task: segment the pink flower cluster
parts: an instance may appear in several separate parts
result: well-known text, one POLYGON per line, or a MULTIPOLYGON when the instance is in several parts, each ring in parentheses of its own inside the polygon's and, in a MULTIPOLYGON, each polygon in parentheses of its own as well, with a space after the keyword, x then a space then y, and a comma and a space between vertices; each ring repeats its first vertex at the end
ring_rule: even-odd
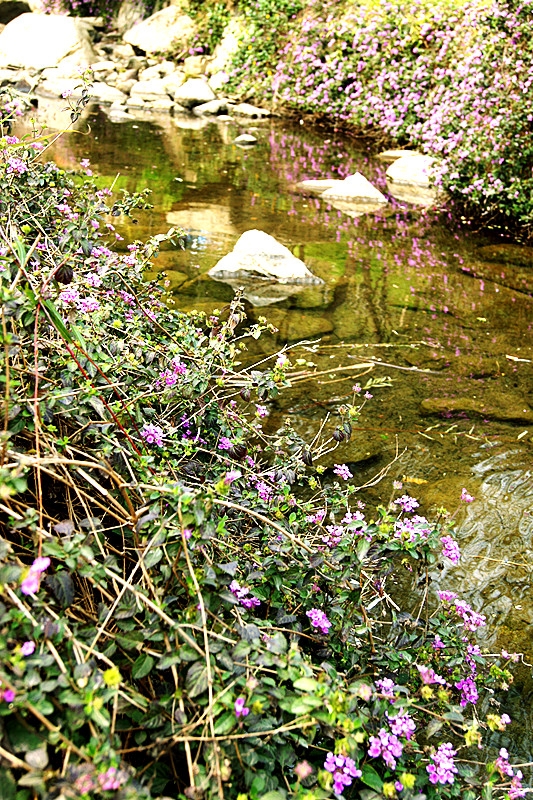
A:
POLYGON ((230 583, 229 588, 230 592, 237 598, 239 602, 244 608, 249 609, 256 607, 260 605, 260 601, 257 597, 248 594, 250 590, 246 587, 242 587, 235 579, 230 583))
POLYGON ((355 762, 352 758, 342 755, 335 755, 331 752, 329 752, 324 763, 324 768, 333 775, 333 790, 336 795, 341 795, 345 788, 349 787, 355 778, 361 777, 362 773, 357 767, 355 762))
POLYGON ((41 575, 50 565, 50 558, 46 557, 37 557, 34 561, 25 577, 23 579, 20 587, 23 594, 28 595, 36 594, 39 589, 41 575))
POLYGON ((382 727, 376 736, 371 736, 369 740, 370 746, 368 749, 368 755, 373 758, 381 756, 390 770, 396 767, 396 760, 403 754, 403 745, 395 734, 388 732, 382 727))
POLYGON ((442 551, 443 556, 447 557, 453 564, 457 564, 460 560, 461 552, 459 547, 456 541, 450 536, 446 534, 446 536, 441 537, 442 551))
POLYGON ((143 428, 140 433, 141 437, 149 444, 155 444, 156 446, 163 447, 163 438, 164 434, 162 428, 151 423, 144 423, 143 428))
POLYGON ((427 765, 426 769, 428 773, 431 784, 440 784, 444 785, 447 783, 454 784, 454 775, 459 771, 455 765, 454 760, 456 752, 450 743, 446 743, 439 746, 436 752, 430 756, 433 763, 427 765))
POLYGON ((239 697, 235 700, 234 707, 234 711, 237 718, 248 716, 250 709, 245 705, 246 701, 244 697, 239 697))
POLYGON ((324 612, 316 608, 313 608, 306 612, 306 615, 310 620, 312 626, 319 629, 322 634, 327 635, 332 624, 329 620, 324 612))

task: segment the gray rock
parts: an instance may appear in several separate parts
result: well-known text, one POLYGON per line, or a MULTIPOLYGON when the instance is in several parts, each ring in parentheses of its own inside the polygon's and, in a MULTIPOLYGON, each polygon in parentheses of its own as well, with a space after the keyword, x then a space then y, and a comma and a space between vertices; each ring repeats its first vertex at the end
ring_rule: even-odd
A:
POLYGON ((94 81, 91 90, 91 97, 98 102, 103 103, 110 103, 118 102, 122 103, 126 101, 126 94, 125 94, 117 88, 109 85, 102 81, 94 81))
POLYGON ((54 99, 61 98, 65 92, 69 92, 71 97, 75 100, 81 98, 81 94, 83 87, 80 82, 79 78, 68 78, 52 76, 46 78, 37 85, 36 92, 37 95, 44 98, 54 99))
POLYGON ((47 67, 54 67, 67 57, 70 62, 74 61, 81 66, 85 67, 97 60, 95 52, 90 41, 86 26, 78 20, 67 16, 24 13, 8 23, 0 35, 0 67, 14 66, 29 69, 41 70, 47 67))
POLYGON ((205 80, 201 78, 191 78, 176 90, 174 94, 174 100, 185 108, 191 109, 197 106, 215 99, 215 95, 213 91, 205 80))
POLYGON ((139 80, 149 80, 161 78, 175 72, 175 66, 173 62, 165 61, 158 64, 146 68, 139 72, 139 80))
POLYGON ((92 70, 97 80, 101 80, 106 78, 110 73, 115 71, 115 63, 110 60, 105 60, 103 61, 99 61, 92 64, 92 70))
POLYGON ((435 159, 426 155, 410 155, 400 157, 391 164, 386 171, 387 185, 391 195, 397 199, 407 202, 420 205, 430 205, 437 200, 437 190, 431 185, 430 178, 432 167, 435 163, 435 159))
POLYGON ((207 67, 207 73, 214 76, 217 73, 225 71, 232 59, 239 49, 244 32, 246 27, 243 19, 238 17, 234 17, 227 26, 221 40, 214 50, 213 57, 207 67))
POLYGON ((131 88, 130 93, 132 97, 139 97, 146 101, 161 99, 168 99, 168 93, 165 87, 165 80, 161 78, 156 78, 149 80, 144 80, 136 82, 131 88))
POLYGON ((225 112, 227 108, 227 101, 222 99, 215 99, 197 106, 193 109, 193 113, 198 116, 209 116, 218 115, 222 112, 225 112))
POLYGON ((176 95, 183 85, 185 84, 186 80, 184 72, 180 70, 176 70, 176 71, 168 75, 163 78, 165 89, 168 94, 176 100, 176 95))
POLYGON ((243 277, 256 274, 274 278, 282 283, 321 283, 320 279, 315 277, 301 260, 295 257, 290 250, 267 233, 257 230, 249 230, 242 234, 232 252, 223 257, 208 273, 211 277, 243 277))
POLYGON ((123 41, 148 53, 164 52, 183 48, 190 40, 196 29, 195 23, 188 15, 184 14, 179 7, 170 6, 157 12, 133 27, 124 34, 123 41))
POLYGON ((321 199, 326 200, 346 200, 355 203, 365 204, 368 203, 387 203, 387 198, 360 173, 356 173, 343 180, 335 181, 333 185, 325 190, 321 195, 321 199))
POLYGON ((198 55, 185 58, 183 65, 184 72, 187 78, 199 77, 205 73, 208 60, 205 56, 198 55))
MULTIPOLYGON (((132 46, 128 44, 118 44, 113 47, 112 55, 114 60, 126 60, 126 61, 135 56, 135 52, 132 46)), ((131 25, 127 26, 131 28, 131 25)))
POLYGON ((0 84, 9 83, 16 83, 19 79, 19 75, 23 74, 20 70, 7 68, 0 68, 0 84))
POLYGON ((216 93, 222 90, 229 80, 229 77, 227 73, 223 71, 220 71, 212 75, 208 82, 208 84, 212 90, 216 93))
POLYGON ((237 116, 243 116, 255 119, 260 119, 266 117, 271 116, 271 112, 269 110, 254 106, 247 103, 239 103, 232 107, 232 113, 237 116))

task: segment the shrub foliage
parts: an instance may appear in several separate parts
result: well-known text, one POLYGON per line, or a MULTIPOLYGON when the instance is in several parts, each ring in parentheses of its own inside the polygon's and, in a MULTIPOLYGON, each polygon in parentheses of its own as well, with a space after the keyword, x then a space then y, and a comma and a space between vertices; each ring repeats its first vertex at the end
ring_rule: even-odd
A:
POLYGON ((118 238, 111 220, 145 202, 143 197, 114 198, 85 173, 67 173, 46 160, 41 141, 4 136, 0 140, 0 263, 2 384, 0 594, 0 794, 4 800, 57 797, 112 798, 188 797, 282 800, 289 795, 316 800, 342 794, 372 800, 379 797, 476 797, 481 789, 521 797, 520 773, 509 765, 506 750, 483 752, 486 735, 504 729, 510 720, 500 709, 493 691, 509 683, 508 656, 485 658, 474 639, 485 618, 452 593, 434 593, 427 568, 442 556, 456 562, 460 555, 446 514, 431 522, 417 513, 417 500, 397 491, 392 503, 365 510, 349 468, 339 464, 331 474, 314 464, 318 454, 348 436, 360 412, 358 388, 320 440, 304 443, 288 421, 276 434, 267 435, 261 427, 266 405, 291 379, 287 352, 246 370, 240 362, 247 341, 267 331, 267 323, 246 328, 240 298, 212 317, 173 311, 156 284, 143 282, 143 272, 171 232, 120 250, 108 241, 118 238), (402 593, 389 595, 391 576, 402 584, 402 593))

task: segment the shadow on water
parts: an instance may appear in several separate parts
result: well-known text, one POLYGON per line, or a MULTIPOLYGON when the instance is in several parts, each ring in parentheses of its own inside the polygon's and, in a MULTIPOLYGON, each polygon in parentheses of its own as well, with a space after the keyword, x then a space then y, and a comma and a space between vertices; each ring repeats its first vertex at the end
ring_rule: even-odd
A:
MULTIPOLYGON (((338 366, 375 362, 358 381, 391 379, 390 386, 375 386, 350 443, 341 445, 325 464, 347 462, 362 485, 400 453, 384 482, 366 491, 369 503, 392 496, 392 480, 403 480, 403 490, 418 497, 426 513, 440 506, 456 510, 463 485, 477 498, 473 504, 458 511, 458 536, 464 553, 459 567, 434 573, 432 580, 441 587, 461 590, 476 610, 484 612, 492 623, 488 647, 522 652, 532 662, 533 599, 530 588, 533 559, 533 398, 533 250, 493 242, 481 235, 453 229, 447 217, 393 200, 379 212, 354 217, 294 190, 296 181, 311 178, 339 178, 359 170, 386 194, 385 164, 343 136, 280 121, 239 124, 154 116, 115 124, 97 109, 89 117, 94 136, 68 136, 56 147, 55 156, 63 166, 73 167, 85 157, 108 184, 118 175, 118 188, 153 190, 154 211, 140 213, 138 225, 118 225, 125 243, 181 225, 187 232, 186 250, 166 249, 154 263, 153 277, 164 271, 177 308, 210 312, 232 300, 233 287, 205 275, 247 229, 258 228, 272 234, 303 260, 325 283, 288 293, 275 286, 248 291, 247 310, 252 321, 265 315, 280 331, 258 345, 267 353, 284 344, 321 338, 321 347, 311 344, 297 347, 293 356, 325 373, 319 378, 296 385, 277 403, 271 403, 266 424, 273 432, 288 413, 301 434, 314 435, 327 410, 334 416, 339 403, 350 398, 357 368, 343 376, 329 371, 338 366), (242 150, 233 141, 242 132, 255 134, 258 144, 242 150)), ((532 690, 529 667, 520 669, 514 693, 515 714, 530 733, 532 729, 524 699, 532 690)), ((531 733, 511 745, 522 760, 530 761, 531 733)))

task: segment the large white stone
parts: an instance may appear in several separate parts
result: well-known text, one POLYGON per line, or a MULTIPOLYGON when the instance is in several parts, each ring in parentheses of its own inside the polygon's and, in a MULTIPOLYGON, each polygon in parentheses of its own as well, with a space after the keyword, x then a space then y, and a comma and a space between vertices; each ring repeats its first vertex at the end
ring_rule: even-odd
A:
POLYGON ((356 203, 386 203, 388 199, 360 173, 356 173, 343 180, 336 181, 320 195, 322 200, 344 200, 356 203))
POLYGON ((136 96, 148 101, 161 98, 168 99, 168 93, 165 87, 165 79, 159 78, 153 78, 149 80, 143 80, 135 83, 131 88, 130 93, 132 97, 136 96))
POLYGON ((86 27, 80 20, 68 16, 25 13, 10 21, 0 34, 0 67, 12 66, 39 70, 58 65, 63 59, 76 60, 77 64, 85 67, 98 59, 92 47, 86 27))
POLYGON ((208 273, 213 278, 249 277, 253 274, 275 279, 282 283, 321 283, 321 280, 313 275, 302 261, 294 256, 289 249, 265 232, 255 229, 244 232, 235 245, 233 251, 222 258, 208 273))
POLYGON ((430 176, 435 159, 427 155, 410 155, 401 157, 393 162, 386 171, 387 185, 390 192, 397 199, 416 204, 425 205, 431 205, 437 199, 437 190, 431 185, 430 176))
POLYGON ((321 194, 326 190, 331 188, 340 181, 333 179, 309 179, 296 183, 295 189, 303 193, 314 193, 321 194))
POLYGON ((190 109, 194 107, 216 99, 216 97, 213 91, 205 80, 201 78, 191 78, 174 91, 174 100, 182 106, 190 109))
POLYGON ((189 42, 196 29, 194 21, 178 7, 170 6, 159 11, 137 24, 124 34, 123 41, 148 53, 152 53, 168 51, 176 48, 180 49, 189 42))

